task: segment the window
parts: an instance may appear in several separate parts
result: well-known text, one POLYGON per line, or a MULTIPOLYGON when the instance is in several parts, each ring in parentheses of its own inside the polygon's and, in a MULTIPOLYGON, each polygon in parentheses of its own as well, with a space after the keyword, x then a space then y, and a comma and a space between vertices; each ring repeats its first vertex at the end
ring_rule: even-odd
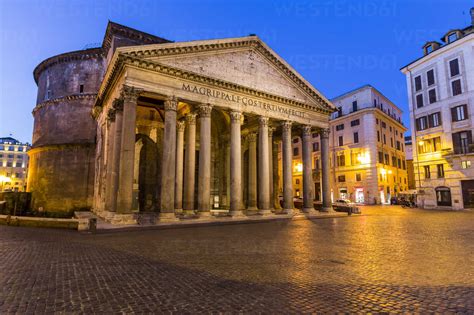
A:
POLYGON ((471 165, 471 161, 467 160, 468 161, 462 161, 461 164, 462 169, 466 169, 470 167, 471 165))
POLYGON ((339 136, 338 140, 339 146, 343 146, 343 136, 339 136))
POLYGON ((453 77, 457 75, 459 75, 460 71, 459 68, 459 64, 458 59, 454 59, 449 62, 449 65, 451 77, 453 77))
POLYGON ((448 43, 450 43, 458 39, 457 34, 458 33, 454 32, 450 34, 449 34, 447 38, 448 43))
POLYGON ((356 175, 356 181, 361 181, 361 175, 362 174, 358 173, 356 175))
POLYGON ((473 150, 469 147, 472 143, 472 133, 471 129, 466 131, 458 132, 452 134, 453 143, 454 147, 453 149, 455 154, 463 154, 471 152, 473 150))
POLYGON ((421 76, 417 76, 416 78, 415 76, 415 91, 420 91, 422 88, 422 83, 421 76))
POLYGON ((313 151, 319 151, 319 142, 314 142, 313 145, 313 151))
POLYGON ((430 179, 430 167, 429 165, 425 165, 424 168, 424 173, 425 179, 430 179))
POLYGON ((84 85, 82 84, 80 84, 79 89, 79 93, 83 93, 84 91, 84 85))
POLYGON ((421 117, 416 119, 416 127, 417 131, 421 131, 427 129, 428 127, 427 121, 427 117, 425 116, 421 117))
POLYGON ((453 123, 454 122, 464 120, 468 118, 467 111, 467 105, 462 105, 458 106, 451 108, 451 113, 453 123))
POLYGON ((444 178, 444 165, 442 164, 437 164, 437 177, 440 178, 444 178))
POLYGON ((338 182, 345 182, 345 175, 339 175, 338 178, 338 182))
POLYGON ((382 164, 383 164, 383 152, 378 152, 378 162, 382 164))
POLYGON ((428 122, 429 128, 431 128, 439 126, 442 124, 441 121, 441 113, 439 112, 438 112, 428 115, 428 122))
POLYGON ((359 143, 359 139, 358 132, 354 132, 353 137, 354 135, 354 143, 359 143))
POLYGON ((338 124, 340 125, 336 125, 336 131, 339 131, 344 129, 344 124, 338 124))
POLYGON ((341 154, 343 155, 338 155, 336 160, 337 166, 345 166, 345 155, 341 154))
POLYGON ((357 101, 353 101, 352 104, 353 112, 357 111, 358 107, 357 101))
POLYGON ((298 156, 299 155, 299 151, 298 148, 293 148, 293 154, 294 156, 298 156))
POLYGON ((358 119, 351 121, 351 127, 357 126, 360 125, 360 120, 358 119))
POLYGON ((451 196, 450 189, 447 187, 438 187, 434 190, 436 191, 436 195, 437 205, 440 206, 450 206, 452 205, 451 200, 451 196))
POLYGON ((428 91, 429 101, 430 104, 435 103, 437 101, 436 94, 436 90, 434 89, 432 89, 428 91))
POLYGON ((417 95, 416 96, 416 102, 417 108, 419 108, 423 107, 423 94, 419 94, 417 95))
POLYGON ((451 84, 453 96, 455 96, 461 94, 462 92, 461 84, 461 80, 459 79, 452 81, 451 84))
POLYGON ((426 73, 427 77, 427 81, 428 85, 429 86, 433 85, 435 83, 434 74, 434 70, 432 70, 434 69, 430 70, 426 73))

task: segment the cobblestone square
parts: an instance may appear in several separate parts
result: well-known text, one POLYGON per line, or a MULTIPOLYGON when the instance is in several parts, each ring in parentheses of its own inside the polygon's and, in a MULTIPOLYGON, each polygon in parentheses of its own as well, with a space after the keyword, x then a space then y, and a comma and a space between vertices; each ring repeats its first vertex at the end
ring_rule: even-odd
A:
POLYGON ((0 313, 56 313, 205 312, 252 312, 275 313, 324 312, 449 312, 474 313, 474 212, 450 212, 403 209, 397 206, 362 207, 363 215, 333 219, 299 220, 234 225, 84 234, 73 231, 0 226, 0 313))

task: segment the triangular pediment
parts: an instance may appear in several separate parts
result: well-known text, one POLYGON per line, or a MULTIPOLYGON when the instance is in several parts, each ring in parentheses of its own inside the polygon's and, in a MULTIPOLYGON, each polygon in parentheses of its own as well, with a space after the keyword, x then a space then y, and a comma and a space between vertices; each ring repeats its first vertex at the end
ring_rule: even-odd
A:
POLYGON ((330 111, 334 109, 333 105, 312 86, 256 36, 240 38, 235 38, 224 40, 217 40, 175 43, 129 47, 119 49, 122 54, 142 59, 205 76, 232 83, 252 89, 279 96, 299 102, 309 104, 330 111))

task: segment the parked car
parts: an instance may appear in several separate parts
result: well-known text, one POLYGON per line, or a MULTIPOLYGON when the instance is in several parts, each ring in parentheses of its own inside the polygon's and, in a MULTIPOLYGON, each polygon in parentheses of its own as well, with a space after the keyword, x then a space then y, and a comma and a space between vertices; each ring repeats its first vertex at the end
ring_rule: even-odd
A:
POLYGON ((333 204, 333 208, 335 211, 342 212, 346 212, 350 215, 354 213, 355 214, 360 214, 361 212, 359 208, 351 201, 347 199, 337 199, 333 204))

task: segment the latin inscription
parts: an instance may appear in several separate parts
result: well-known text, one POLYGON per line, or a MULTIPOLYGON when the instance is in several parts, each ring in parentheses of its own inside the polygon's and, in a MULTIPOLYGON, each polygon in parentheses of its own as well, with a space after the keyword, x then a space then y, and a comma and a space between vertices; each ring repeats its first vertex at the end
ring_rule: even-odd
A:
POLYGON ((271 111, 283 114, 295 116, 302 118, 304 118, 304 112, 268 103, 247 97, 242 97, 239 95, 232 94, 217 90, 204 87, 199 87, 195 85, 183 84, 181 88, 185 91, 191 92, 197 94, 204 95, 210 97, 223 99, 224 100, 242 104, 247 107, 257 107, 262 109, 271 111))

